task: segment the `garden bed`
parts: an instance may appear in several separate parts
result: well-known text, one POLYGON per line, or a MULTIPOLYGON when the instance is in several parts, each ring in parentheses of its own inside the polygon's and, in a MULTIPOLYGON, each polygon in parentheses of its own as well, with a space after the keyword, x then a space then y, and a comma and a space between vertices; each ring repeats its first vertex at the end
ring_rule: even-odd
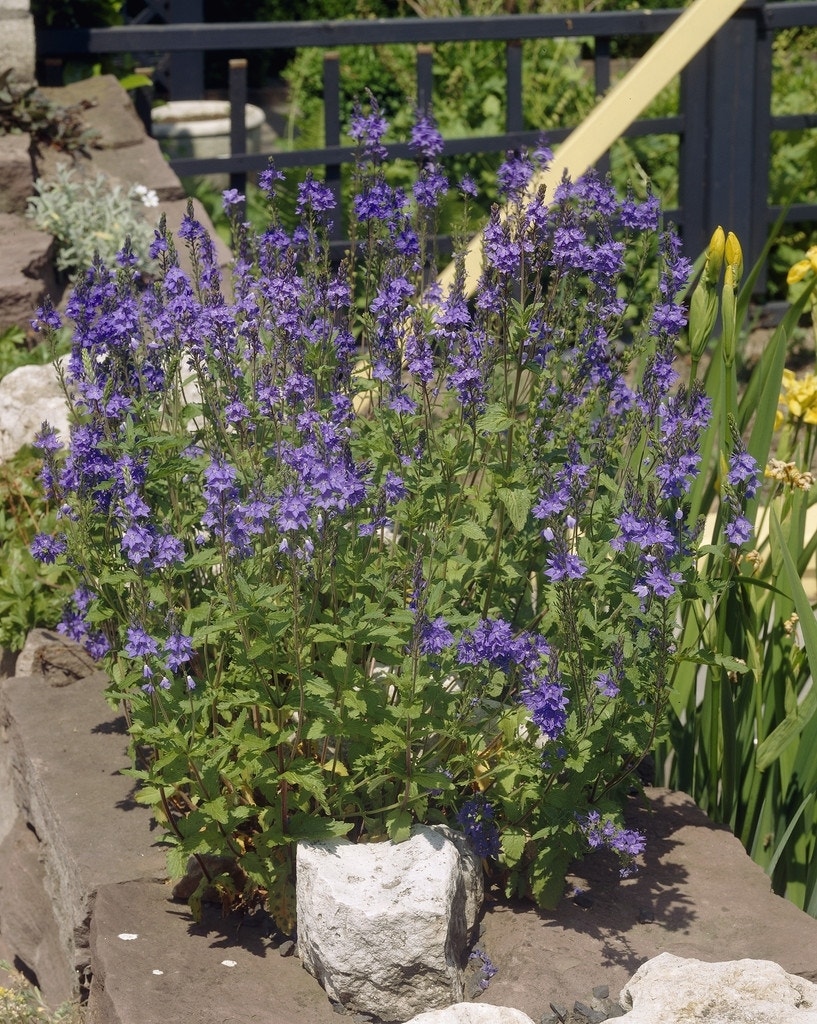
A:
MULTIPOLYGON (((171 902, 162 850, 146 809, 135 803, 131 781, 120 773, 128 764, 124 720, 106 705, 102 693, 105 677, 61 641, 38 632, 19 661, 26 675, 5 680, 0 688, 3 774, 0 862, 0 920, 27 922, 22 934, 4 934, 5 943, 55 1003, 69 995, 65 982, 74 966, 89 988, 89 1017, 92 1024, 150 1024, 159 1019, 180 1020, 193 1012, 200 1024, 267 1020, 273 1007, 276 1024, 330 1024, 338 1016, 319 986, 275 935, 265 913, 222 916, 219 908, 208 907, 201 925, 195 924, 187 905, 171 902)), ((744 957, 775 960, 789 972, 817 981, 812 953, 817 937, 817 921, 770 892, 769 881, 727 829, 713 825, 685 794, 648 788, 644 799, 632 799, 627 823, 647 833, 647 851, 637 875, 620 883, 616 862, 594 854, 571 868, 563 900, 552 913, 489 898, 482 920, 480 946, 499 969, 480 1001, 517 1007, 538 1021, 552 1003, 569 1008, 606 983, 613 998, 641 964, 663 951, 711 962, 744 957)))

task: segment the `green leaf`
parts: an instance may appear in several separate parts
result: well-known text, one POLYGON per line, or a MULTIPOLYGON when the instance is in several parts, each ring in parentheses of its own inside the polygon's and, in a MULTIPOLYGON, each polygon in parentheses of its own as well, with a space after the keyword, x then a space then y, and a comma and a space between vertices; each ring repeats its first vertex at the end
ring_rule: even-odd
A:
POLYGON ((455 525, 455 529, 466 539, 473 540, 482 543, 487 540, 487 536, 483 528, 477 523, 472 520, 466 520, 455 525))
POLYGON ((227 824, 229 815, 225 796, 219 796, 210 801, 204 802, 201 806, 202 811, 214 820, 221 824, 227 824))
POLYGON ((700 649, 696 651, 685 655, 685 659, 693 663, 702 665, 719 666, 725 670, 742 674, 748 672, 749 668, 744 661, 712 650, 700 649))
POLYGON ((393 843, 400 843, 408 840, 410 837, 412 822, 412 816, 410 812, 406 810, 400 809, 388 813, 386 816, 386 826, 389 837, 393 843))
MULTIPOLYGON (((771 524, 771 535, 777 547, 798 616, 812 677, 817 679, 817 621, 789 550, 776 512, 773 506, 770 510, 771 524)), ((782 753, 799 735, 817 711, 817 688, 812 687, 802 701, 759 745, 756 752, 756 767, 762 772, 776 761, 782 753)))
POLYGON ((295 839, 304 839, 312 841, 322 841, 345 837, 352 828, 354 823, 335 820, 331 818, 297 811, 288 817, 288 831, 290 836, 295 839))
POLYGON ((510 868, 516 866, 523 856, 527 842, 525 831, 518 827, 512 826, 502 830, 501 843, 504 863, 510 868))
POLYGON ((533 500, 531 493, 525 488, 517 487, 513 488, 501 487, 497 489, 497 495, 502 502, 515 529, 520 532, 524 529, 525 525, 533 500))
POLYGON ((480 433, 500 433, 509 429, 513 424, 513 420, 508 414, 507 409, 502 405, 496 403, 488 405, 484 413, 477 420, 477 431, 480 433))
POLYGON ((186 874, 187 869, 188 855, 182 848, 177 846, 168 850, 166 860, 168 873, 171 878, 176 879, 183 878, 186 874))

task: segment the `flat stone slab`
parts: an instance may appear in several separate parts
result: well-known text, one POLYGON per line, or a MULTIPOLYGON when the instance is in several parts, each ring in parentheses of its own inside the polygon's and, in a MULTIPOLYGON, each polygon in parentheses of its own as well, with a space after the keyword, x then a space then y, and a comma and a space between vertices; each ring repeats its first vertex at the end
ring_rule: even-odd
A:
POLYGON ((317 982, 305 971, 297 957, 279 955, 262 931, 233 915, 225 919, 217 908, 205 907, 202 925, 195 924, 185 904, 169 902, 170 886, 155 882, 137 881, 100 887, 95 902, 91 931, 91 949, 94 972, 89 1003, 90 1024, 154 1024, 159 1021, 194 1021, 198 1024, 333 1024, 340 1019, 317 982), (136 935, 131 940, 118 937, 123 935, 136 935))
POLYGON ((714 963, 745 958, 774 961, 790 973, 817 982, 817 921, 771 891, 770 880, 726 827, 714 825, 686 794, 662 789, 647 789, 645 802, 632 801, 627 824, 646 833, 647 845, 643 866, 634 877, 620 881, 616 859, 603 853, 591 855, 575 867, 567 882, 574 889, 552 913, 535 913, 527 905, 493 906, 486 914, 480 943, 499 969, 481 1001, 518 1007, 538 1021, 550 1000, 572 1008, 574 1000, 588 997, 595 985, 608 984, 613 999, 641 964, 663 952, 714 963))
POLYGON ((160 837, 147 808, 134 801, 135 782, 120 772, 129 765, 125 718, 108 707, 103 695, 108 676, 98 671, 81 678, 59 683, 41 675, 6 680, 2 685, 2 703, 6 726, 15 736, 12 770, 16 781, 33 800, 31 822, 40 838, 60 839, 66 863, 76 874, 76 881, 91 891, 104 884, 138 878, 166 878, 165 853, 156 842, 160 837))

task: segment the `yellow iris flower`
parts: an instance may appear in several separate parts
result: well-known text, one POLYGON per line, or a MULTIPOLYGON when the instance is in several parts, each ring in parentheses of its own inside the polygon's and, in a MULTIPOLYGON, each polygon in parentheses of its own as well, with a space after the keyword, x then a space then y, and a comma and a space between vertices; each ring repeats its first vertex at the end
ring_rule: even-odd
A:
POLYGON ((787 276, 787 283, 790 285, 801 281, 811 272, 817 273, 817 246, 811 246, 806 253, 806 257, 793 264, 789 270, 787 276))
MULTIPOLYGON (((781 426, 787 412, 790 419, 803 421, 808 424, 817 424, 817 373, 808 373, 798 378, 792 370, 784 369, 783 374, 780 404, 785 407, 783 412, 779 411, 775 426, 781 426)), ((814 251, 817 257, 817 246, 814 251)))

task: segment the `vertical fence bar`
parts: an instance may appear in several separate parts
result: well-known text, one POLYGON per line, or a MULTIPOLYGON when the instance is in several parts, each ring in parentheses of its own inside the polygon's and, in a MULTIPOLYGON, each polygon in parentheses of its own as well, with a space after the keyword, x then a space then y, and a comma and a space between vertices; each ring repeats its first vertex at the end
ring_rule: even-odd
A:
MULTIPOLYGON (((173 100, 182 100, 201 99, 204 94, 204 55, 202 50, 186 52, 175 52, 170 54, 170 95, 173 100)), ((169 22, 174 23, 189 23, 198 24, 203 22, 203 0, 169 0, 169 22)))
POLYGON ((522 132, 524 125, 523 104, 522 69, 522 45, 520 40, 508 40, 505 47, 506 67, 506 132, 522 132))
MULTIPOLYGON (((611 77, 611 39, 606 36, 599 36, 594 38, 594 82, 596 97, 598 98, 604 95, 610 87, 611 77)), ((610 154, 608 150, 596 164, 596 170, 603 178, 610 172, 610 154)))
POLYGON ((416 94, 417 110, 422 113, 431 111, 433 106, 433 46, 425 44, 419 44, 416 49, 416 81, 417 85, 416 94))
MULTIPOLYGON (((754 122, 756 130, 752 176, 753 180, 751 222, 753 235, 749 242, 749 252, 759 254, 765 244, 770 227, 769 202, 771 139, 771 127, 773 32, 768 29, 762 12, 758 12, 756 23, 754 109, 754 122)), ((767 286, 767 265, 765 263, 757 280, 756 291, 759 295, 765 294, 767 286)))
MULTIPOLYGON (((229 59, 230 142, 230 155, 247 153, 246 117, 245 112, 247 97, 247 60, 243 58, 229 59)), ((247 173, 240 171, 230 171, 230 187, 235 188, 242 193, 246 192, 247 173)))
POLYGON ((716 35, 708 47, 710 92, 706 114, 709 126, 708 149, 708 177, 709 191, 706 209, 707 219, 713 228, 718 224, 736 233, 744 247, 747 267, 759 253, 751 252, 753 187, 752 176, 756 127, 754 105, 755 83, 755 19, 752 12, 739 11, 716 35))
POLYGON ((152 135, 152 106, 154 91, 152 79, 154 69, 149 67, 136 67, 134 70, 136 74, 145 76, 151 79, 151 84, 137 87, 132 93, 133 101, 136 112, 143 124, 147 135, 152 135))
POLYGON ((679 149, 679 221, 686 254, 691 259, 695 259, 707 244, 712 231, 716 225, 709 225, 707 210, 711 205, 708 198, 707 123, 709 62, 707 54, 704 50, 692 60, 681 75, 681 108, 682 126, 679 149))
MULTIPOLYGON (((340 146, 341 129, 339 52, 335 51, 328 51, 324 53, 323 64, 324 124, 325 146, 340 146)), ((343 220, 341 178, 341 166, 337 164, 325 164, 325 181, 332 191, 336 204, 336 213, 332 220, 330 235, 331 240, 339 240, 343 238, 343 220)))

